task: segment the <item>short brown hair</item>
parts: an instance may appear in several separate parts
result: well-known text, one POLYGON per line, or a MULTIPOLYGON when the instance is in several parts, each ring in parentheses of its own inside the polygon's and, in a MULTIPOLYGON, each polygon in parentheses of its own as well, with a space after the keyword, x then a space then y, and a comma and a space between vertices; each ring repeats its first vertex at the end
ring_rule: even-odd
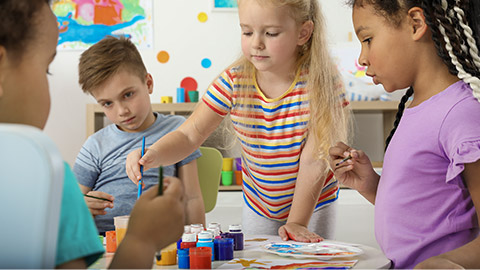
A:
POLYGON ((83 91, 91 94, 92 89, 96 88, 107 80, 121 69, 126 70, 135 74, 143 81, 145 80, 147 73, 145 66, 142 60, 141 56, 136 47, 130 40, 122 36, 120 37, 107 36, 81 54, 79 65, 79 83, 83 91))

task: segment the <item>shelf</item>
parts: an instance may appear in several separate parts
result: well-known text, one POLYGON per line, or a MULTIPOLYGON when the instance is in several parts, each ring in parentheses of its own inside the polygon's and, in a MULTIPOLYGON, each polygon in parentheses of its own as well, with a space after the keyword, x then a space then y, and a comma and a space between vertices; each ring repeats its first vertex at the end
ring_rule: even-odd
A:
POLYGON ((234 185, 226 186, 220 185, 219 187, 219 191, 242 191, 242 186, 238 185, 234 185))
MULTIPOLYGON (((384 137, 387 137, 393 125, 392 125, 398 105, 398 101, 352 101, 350 104, 354 113, 377 113, 381 112, 383 115, 384 137)), ((86 104, 86 135, 87 137, 104 127, 104 114, 100 105, 98 104, 86 104)), ((188 115, 193 111, 197 103, 152 103, 152 110, 156 112, 171 114, 188 115)))

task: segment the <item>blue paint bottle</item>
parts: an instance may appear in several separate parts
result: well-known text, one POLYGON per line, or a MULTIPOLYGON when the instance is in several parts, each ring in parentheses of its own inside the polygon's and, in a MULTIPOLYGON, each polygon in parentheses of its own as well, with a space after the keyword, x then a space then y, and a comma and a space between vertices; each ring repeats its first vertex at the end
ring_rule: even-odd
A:
POLYGON ((214 256, 214 247, 213 236, 210 232, 206 231, 200 233, 196 236, 198 236, 197 247, 210 247, 212 251, 212 255, 211 260, 213 261, 215 257, 214 256))
POLYGON ((179 249, 177 250, 178 254, 178 268, 181 269, 190 269, 190 263, 189 252, 189 248, 184 248, 186 249, 179 249))
POLYGON ((233 259, 234 245, 233 241, 234 242, 232 238, 220 238, 214 240, 214 242, 215 260, 231 260, 233 259))
POLYGON ((240 224, 233 224, 229 226, 229 230, 228 237, 234 239, 234 250, 243 250, 244 248, 244 237, 241 226, 240 224))

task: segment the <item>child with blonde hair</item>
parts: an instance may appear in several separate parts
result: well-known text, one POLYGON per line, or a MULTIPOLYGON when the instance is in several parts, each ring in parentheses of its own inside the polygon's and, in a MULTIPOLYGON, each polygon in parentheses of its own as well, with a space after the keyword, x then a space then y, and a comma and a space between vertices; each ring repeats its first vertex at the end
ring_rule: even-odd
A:
POLYGON ((335 205, 339 189, 337 181, 329 170, 327 160, 329 146, 340 138, 346 138, 348 110, 344 109, 343 89, 338 72, 329 55, 325 35, 324 20, 317 0, 239 0, 238 7, 241 32, 242 57, 223 72, 210 86, 193 113, 183 125, 151 146, 142 159, 138 150, 128 154, 126 167, 130 179, 136 183, 140 178, 140 164, 146 169, 175 162, 199 147, 217 127, 225 116, 229 114, 242 149, 242 167, 244 202, 242 221, 244 232, 248 234, 278 234, 285 240, 290 239, 307 242, 321 241, 321 237, 334 238, 335 205))
POLYGON ((480 268, 480 244, 479 229, 480 207, 480 96, 479 16, 480 6, 478 0, 350 0, 353 10, 353 21, 357 36, 363 46, 358 62, 367 68, 367 75, 371 76, 376 84, 382 83, 387 92, 410 87, 400 103, 394 127, 386 142, 387 146, 381 176, 375 173, 366 154, 340 142, 330 149, 330 164, 339 180, 346 186, 356 189, 375 206, 375 234, 380 246, 395 268, 436 268, 451 269, 480 268), (341 163, 346 156, 352 158, 341 163), (406 105, 411 95, 414 99, 406 105))

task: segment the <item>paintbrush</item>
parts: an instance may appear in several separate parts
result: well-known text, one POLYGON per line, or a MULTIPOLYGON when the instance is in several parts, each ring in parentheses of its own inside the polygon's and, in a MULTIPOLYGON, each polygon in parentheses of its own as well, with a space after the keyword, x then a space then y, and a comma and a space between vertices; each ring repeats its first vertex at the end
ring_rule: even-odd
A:
POLYGON ((336 164, 336 166, 338 166, 350 159, 353 157, 350 155, 346 157, 336 164))
MULTIPOLYGON (((139 180, 138 184, 138 188, 137 199, 141 197, 143 186, 142 188, 143 172, 143 165, 140 165, 140 170, 142 178, 139 180)), ((142 149, 141 153, 142 157, 144 156, 145 152, 145 136, 143 136, 142 143, 142 149)))
MULTIPOLYGON (((163 194, 163 166, 160 166, 159 168, 158 185, 158 196, 164 195, 163 194)), ((155 254, 157 261, 160 261, 161 259, 161 251, 157 251, 155 254)))
POLYGON ((105 198, 98 197, 90 195, 84 194, 85 198, 86 197, 92 198, 105 201, 112 202, 112 201, 105 198))

